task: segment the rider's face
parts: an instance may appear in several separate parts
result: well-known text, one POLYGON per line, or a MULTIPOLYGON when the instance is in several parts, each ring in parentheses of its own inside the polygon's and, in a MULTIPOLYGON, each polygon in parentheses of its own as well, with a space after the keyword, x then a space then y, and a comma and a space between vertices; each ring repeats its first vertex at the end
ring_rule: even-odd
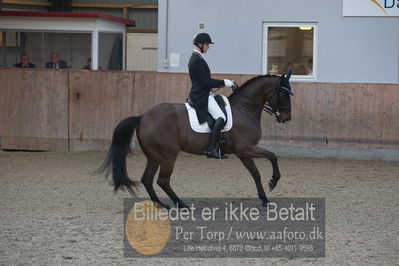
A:
POLYGON ((210 46, 209 43, 205 43, 204 45, 203 43, 203 50, 205 54, 209 49, 210 46))

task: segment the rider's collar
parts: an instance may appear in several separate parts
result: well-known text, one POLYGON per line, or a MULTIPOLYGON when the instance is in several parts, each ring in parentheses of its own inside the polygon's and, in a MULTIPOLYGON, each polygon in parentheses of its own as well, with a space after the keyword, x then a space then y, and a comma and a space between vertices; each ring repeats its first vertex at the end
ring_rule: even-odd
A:
POLYGON ((195 49, 194 48, 194 52, 198 54, 205 60, 204 55, 204 54, 199 51, 195 49))

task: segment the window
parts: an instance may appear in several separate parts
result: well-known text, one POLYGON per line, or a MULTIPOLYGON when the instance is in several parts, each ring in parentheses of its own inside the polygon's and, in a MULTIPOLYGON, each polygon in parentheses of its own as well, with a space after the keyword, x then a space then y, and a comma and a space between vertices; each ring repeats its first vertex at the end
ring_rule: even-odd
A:
POLYGON ((263 28, 264 32, 263 33, 263 74, 286 74, 291 68, 293 72, 292 78, 296 80, 314 80, 317 76, 317 42, 317 23, 264 23, 263 28))
POLYGON ((61 68, 65 68, 75 70, 80 70, 87 62, 91 55, 91 33, 66 33, 44 32, 34 31, 30 32, 14 31, 3 31, 0 40, 0 67, 13 67, 20 62, 23 56, 27 56, 30 63, 34 64, 36 68, 46 68, 51 61, 51 53, 57 53, 59 61, 63 61, 61 68))
POLYGON ((99 32, 99 52, 98 57, 99 55, 98 61, 99 69, 106 70, 122 70, 123 64, 123 33, 113 33, 99 32))

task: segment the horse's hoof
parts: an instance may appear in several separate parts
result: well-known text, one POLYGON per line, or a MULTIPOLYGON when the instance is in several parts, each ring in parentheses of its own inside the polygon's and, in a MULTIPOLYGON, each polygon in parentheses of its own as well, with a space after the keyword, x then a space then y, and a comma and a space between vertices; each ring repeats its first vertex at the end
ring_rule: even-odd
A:
POLYGON ((275 188, 277 183, 272 179, 272 181, 271 179, 268 183, 269 189, 269 191, 271 191, 275 188))

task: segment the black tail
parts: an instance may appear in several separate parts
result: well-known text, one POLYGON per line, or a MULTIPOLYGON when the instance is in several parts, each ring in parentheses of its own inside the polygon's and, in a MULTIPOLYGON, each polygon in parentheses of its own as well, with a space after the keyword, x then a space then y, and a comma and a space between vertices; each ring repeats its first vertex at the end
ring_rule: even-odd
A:
POLYGON ((112 170, 113 183, 115 193, 119 190, 128 190, 130 193, 135 194, 133 188, 137 187, 141 183, 136 181, 132 181, 128 176, 126 165, 126 157, 130 150, 131 141, 134 134, 134 130, 136 129, 140 122, 141 117, 139 116, 137 117, 129 117, 121 121, 116 127, 114 131, 111 145, 109 149, 106 157, 103 163, 98 170, 101 172, 106 172, 106 176, 108 177, 110 171, 112 170))

